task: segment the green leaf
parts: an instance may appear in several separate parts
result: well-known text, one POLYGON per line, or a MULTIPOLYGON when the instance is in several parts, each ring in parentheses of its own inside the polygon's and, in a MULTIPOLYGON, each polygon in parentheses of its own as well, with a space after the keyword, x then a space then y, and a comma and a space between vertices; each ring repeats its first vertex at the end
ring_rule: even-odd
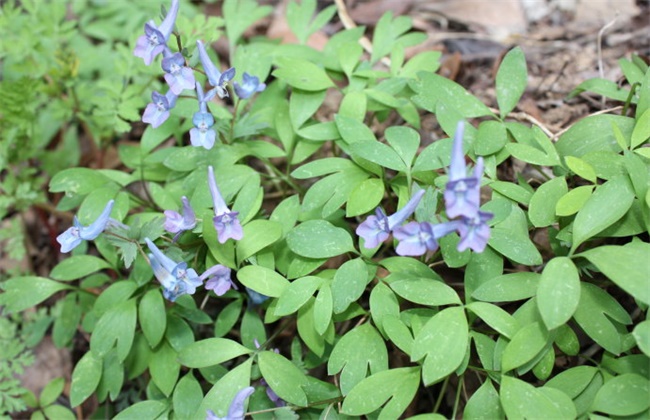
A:
POLYGON ((521 366, 530 361, 541 352, 546 345, 548 340, 548 331, 538 322, 534 322, 519 329, 504 349, 502 357, 502 371, 506 372, 521 366))
POLYGON ((237 273, 237 278, 241 283, 255 291, 264 295, 272 297, 280 297, 289 284, 289 282, 282 276, 273 270, 260 266, 243 266, 237 273))
POLYGON ((124 366, 120 360, 118 359, 116 350, 113 349, 103 357, 103 366, 101 379, 97 388, 96 393, 98 400, 103 403, 110 394, 110 398, 114 400, 119 396, 124 380, 124 366))
POLYGON ((631 138, 631 149, 633 149, 640 145, 649 140, 650 136, 650 109, 643 112, 640 117, 638 117, 633 130, 631 138))
POLYGON ((74 407, 78 406, 93 394, 99 383, 102 373, 102 360, 95 357, 92 352, 86 352, 76 365, 72 373, 70 396, 70 405, 74 407))
POLYGON ((54 280, 67 281, 79 279, 88 275, 109 267, 111 266, 103 259, 89 255, 79 255, 77 256, 73 256, 62 261, 53 268, 50 275, 54 280))
POLYGON ((623 335, 619 331, 615 322, 626 324, 632 323, 629 315, 621 305, 610 295, 598 287, 589 283, 581 282, 581 291, 580 302, 576 311, 574 314, 574 318, 578 324, 595 342, 608 351, 617 355, 621 353, 623 335))
POLYGON ((475 153, 480 156, 485 156, 497 153, 508 143, 508 137, 505 126, 503 123, 496 121, 483 121, 479 126, 474 144, 473 145, 475 153))
POLYGON ((74 420, 77 418, 70 409, 61 405, 50 405, 43 408, 43 412, 48 419, 67 420, 74 420))
POLYGON ((166 319, 167 321, 164 302, 159 290, 153 289, 147 292, 140 301, 138 315, 139 322, 143 332, 151 348, 156 347, 164 335, 167 326, 166 319))
POLYGON ((383 318, 386 316, 395 316, 399 318, 400 310, 396 295, 385 283, 381 282, 374 286, 370 295, 370 312, 373 320, 380 332, 383 332, 383 318))
POLYGON ((399 418, 411 402, 417 392, 421 370, 417 367, 405 367, 378 372, 364 379, 355 386, 345 398, 341 412, 353 416, 358 416, 374 412, 384 405, 378 417, 380 419, 394 419, 399 418))
POLYGON ((50 182, 49 192, 64 192, 71 195, 86 195, 97 189, 112 183, 107 177, 95 170, 87 168, 73 168, 69 169, 65 169, 55 174, 50 182))
POLYGON ((582 393, 592 380, 598 371, 597 368, 590 366, 577 366, 560 373, 549 380, 544 386, 554 388, 564 392, 568 396, 573 399, 582 393))
POLYGON ((650 405, 650 398, 647 397, 650 393, 650 385, 648 379, 640 375, 633 373, 619 375, 605 382, 596 395, 591 408, 592 411, 597 411, 616 416, 630 416, 641 412, 647 410, 650 405))
POLYGON ((462 363, 468 348, 469 337, 467 320, 463 308, 457 307, 450 307, 439 312, 428 321, 416 336, 411 357, 412 362, 425 358, 422 368, 422 377, 424 384, 428 386, 439 381, 456 370, 462 363))
POLYGON ((499 400, 499 396, 493 385, 491 380, 487 379, 474 393, 467 402, 463 415, 463 418, 468 420, 475 419, 500 419, 505 417, 499 400))
POLYGON ((396 171, 406 171, 407 169, 406 164, 392 148, 380 142, 360 141, 352 144, 350 148, 353 157, 362 158, 386 168, 395 170, 396 171))
POLYGON ((410 356, 414 340, 410 330, 406 325, 399 317, 391 315, 387 315, 382 318, 383 322, 382 325, 385 333, 389 340, 405 353, 410 356))
POLYGON ((326 91, 319 91, 313 92, 294 89, 291 93, 289 104, 289 112, 291 124, 294 131, 299 130, 303 125, 318 109, 322 104, 325 99, 326 91))
POLYGON ((579 186, 569 191, 558 200, 555 207, 555 213, 559 216, 569 216, 574 214, 584 207, 584 205, 591 196, 594 189, 594 185, 582 185, 584 186, 579 186))
POLYGON ((43 407, 47 406, 55 402, 56 400, 63 391, 65 384, 65 379, 61 377, 55 379, 51 381, 45 386, 41 392, 39 399, 39 406, 43 407))
POLYGON ((217 416, 226 416, 229 408, 237 392, 250 385, 252 358, 249 359, 227 372, 207 393, 200 405, 191 418, 204 418, 208 409, 214 411, 217 416))
POLYGON ((236 248, 237 260, 240 263, 261 250, 279 240, 282 236, 282 225, 274 221, 258 219, 250 222, 243 227, 244 237, 236 243, 236 248))
POLYGON ((497 102, 499 106, 501 118, 503 118, 514 109, 525 90, 527 85, 527 68, 524 54, 519 46, 510 50, 504 57, 499 67, 496 77, 496 92, 497 102))
POLYGON ((141 401, 129 407, 117 414, 114 418, 114 420, 127 420, 140 418, 141 419, 154 419, 159 417, 169 407, 165 402, 158 400, 148 400, 146 401, 141 401))
POLYGON ((302 371, 291 362, 281 355, 271 351, 264 351, 258 354, 258 362, 261 373, 268 385, 277 395, 288 403, 300 406, 307 406, 308 401, 303 387, 307 385, 307 378, 302 371))
POLYGON ((630 137, 634 123, 634 119, 622 116, 601 114, 603 115, 597 115, 589 116, 579 121, 561 136, 555 145, 560 156, 564 157, 569 156, 582 157, 589 152, 600 151, 610 151, 618 153, 622 150, 615 140, 612 124, 616 124, 621 130, 625 137, 630 137))
POLYGON ((115 306, 104 313, 98 321, 93 331, 90 342, 91 351, 98 357, 103 357, 116 345, 118 358, 122 363, 129 353, 133 342, 137 316, 136 304, 135 299, 130 299, 115 306))
POLYGON ((4 292, 0 297, 0 302, 4 305, 7 312, 19 312, 32 307, 42 302, 57 292, 72 288, 65 284, 59 283, 42 277, 30 276, 15 277, 5 281, 3 284, 4 292))
POLYGON ((573 403, 566 394, 551 388, 549 389, 537 388, 521 380, 508 376, 503 375, 500 392, 500 399, 507 418, 574 418, 576 415, 576 410, 573 403), (546 393, 549 390, 558 391, 550 395, 546 393))
POLYGON ((70 293, 61 300, 61 311, 58 317, 55 318, 53 327, 52 336, 55 346, 60 348, 68 345, 77 331, 77 328, 81 320, 83 310, 77 299, 79 294, 75 293, 70 293))
POLYGON ((277 316, 285 316, 294 313, 303 306, 320 286, 323 281, 322 278, 314 276, 308 276, 299 278, 290 283, 279 298, 276 305, 274 313, 277 316))
POLYGON ((473 118, 493 115, 488 107, 458 84, 442 76, 433 73, 425 72, 418 73, 419 80, 409 82, 409 86, 418 94, 411 99, 415 104, 428 111, 435 113, 438 102, 442 102, 447 106, 453 109, 465 118, 473 118))
POLYGON ((330 258, 354 250, 352 239, 346 230, 339 228, 324 220, 310 220, 297 226, 288 233, 287 238, 287 243, 290 249, 297 254, 309 258, 330 258))
POLYGON ((636 341, 639 348, 646 356, 650 357, 650 320, 646 320, 636 325, 632 333, 636 341))
POLYGON ((575 251, 579 245, 611 225, 622 217, 630 208, 634 199, 634 194, 629 181, 625 176, 618 176, 613 178, 596 188, 594 192, 581 209, 576 216, 573 227, 573 238, 574 240, 571 251, 575 251), (604 213, 602 209, 608 209, 604 213))
POLYGON ((578 305, 580 297, 580 278, 577 269, 569 257, 555 257, 549 261, 542 272, 537 291, 537 304, 544 323, 549 330, 556 328, 565 323, 571 318, 578 305))
POLYGON ((178 378, 180 370, 180 365, 177 360, 177 352, 164 340, 161 345, 151 354, 149 361, 149 370, 154 383, 166 397, 170 397, 178 378))
POLYGON ((232 47, 238 43, 240 37, 252 24, 266 16, 272 12, 273 8, 269 6, 262 6, 253 0, 225 0, 222 7, 228 41, 232 47))
POLYGON ((375 208, 380 204, 385 192, 384 184, 380 179, 374 178, 369 178, 357 185, 350 193, 346 207, 346 217, 353 217, 367 213, 375 208))
POLYGON ((201 368, 216 365, 232 359, 239 356, 252 353, 251 350, 232 340, 221 338, 209 338, 192 343, 181 350, 178 355, 178 361, 183 365, 192 368, 201 368))
POLYGON ((356 302, 363 293, 368 282, 368 267, 361 258, 351 260, 347 261, 340 266, 336 271, 331 285, 333 304, 333 311, 337 314, 344 312, 349 307, 351 303, 356 302))
POLYGON ((495 277, 487 281, 477 288, 471 296, 476 299, 491 302, 506 302, 526 299, 535 296, 541 276, 537 273, 527 272, 519 272, 495 277))
POLYGON ((568 190, 566 181, 564 177, 557 177, 546 182, 538 188, 530 199, 528 216, 532 225, 538 228, 549 226, 556 222, 556 206, 561 197, 565 195, 568 190))
POLYGON ((323 283, 321 286, 314 302, 313 312, 314 318, 314 327, 317 334, 324 335, 331 324, 333 304, 332 299, 332 292, 328 283, 323 283))
POLYGON ((473 312, 487 324, 495 330, 506 337, 511 339, 520 327, 518 321, 507 312, 498 306, 489 303, 481 302, 472 302, 465 307, 473 312))
MULTIPOLYGON (((512 203, 510 214, 503 220, 497 223, 491 230, 491 235, 488 244, 497 251, 506 257, 521 264, 530 265, 538 265, 542 263, 542 258, 537 248, 530 239, 528 231, 528 223, 524 212, 517 206, 512 203)), ((498 202, 500 200, 493 199, 489 204, 498 202)), ((486 211, 488 209, 486 204, 486 211)))
POLYGON ((583 160, 579 158, 572 156, 567 156, 565 159, 566 164, 570 170, 580 177, 593 183, 597 183, 597 176, 595 171, 593 167, 583 160))
POLYGON ((397 153, 408 168, 410 168, 420 145, 420 137, 418 132, 409 127, 397 126, 386 128, 385 134, 386 140, 397 153))
POLYGON ((397 273, 389 276, 386 280, 393 291, 403 298, 414 303, 431 306, 438 306, 454 304, 461 304, 458 294, 450 287, 440 281, 435 280, 428 278, 421 278, 403 274, 404 273, 397 273), (397 278, 397 280, 392 279, 397 278))
POLYGON ((293 87, 307 91, 320 91, 335 86, 324 69, 311 62, 304 59, 284 57, 277 58, 278 68, 273 71, 272 75, 284 81, 293 87))
POLYGON ((220 312, 215 322, 214 333, 215 337, 222 337, 229 333, 239 319, 243 303, 243 299, 237 299, 225 306, 220 312))
POLYGON ((646 260, 650 252, 650 245, 642 242, 635 242, 622 246, 608 245, 595 248, 586 251, 578 255, 586 258, 617 285, 636 299, 648 305, 650 304, 650 289, 648 286, 648 279, 650 279, 650 266, 639 262, 646 260))
POLYGON ((196 407, 200 405, 203 398, 203 392, 201 386, 194 376, 192 372, 189 372, 179 380, 174 390, 173 397, 173 407, 175 416, 179 418, 191 418, 195 411, 196 407))
POLYGON ((365 378, 368 371, 373 374, 386 370, 388 366, 388 356, 384 340, 374 327, 367 323, 359 326, 346 333, 337 343, 330 356, 328 363, 328 375, 334 375, 340 371, 340 388, 343 395, 347 395, 355 386, 365 378))

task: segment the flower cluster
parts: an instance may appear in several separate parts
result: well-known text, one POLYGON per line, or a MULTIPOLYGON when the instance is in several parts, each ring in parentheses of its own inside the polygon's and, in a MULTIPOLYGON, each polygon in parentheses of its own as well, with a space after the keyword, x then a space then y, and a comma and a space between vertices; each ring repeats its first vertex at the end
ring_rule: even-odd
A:
MULTIPOLYGON (((216 96, 224 98, 229 96, 227 87, 229 82, 235 77, 236 71, 234 67, 221 72, 210 58, 202 41, 198 39, 196 43, 199 59, 209 84, 212 88, 204 94, 203 85, 195 80, 194 70, 187 65, 186 60, 181 52, 172 52, 167 43, 172 33, 179 8, 179 0, 172 0, 171 8, 160 25, 156 26, 153 20, 145 24, 145 34, 138 38, 134 52, 135 56, 143 58, 145 64, 150 65, 158 54, 163 54, 161 66, 165 73, 164 78, 170 88, 165 95, 155 91, 152 94, 152 102, 147 105, 142 117, 142 121, 156 128, 162 124, 169 118, 171 109, 175 106, 177 98, 185 90, 195 90, 199 109, 194 115, 192 119, 194 126, 190 131, 190 141, 192 146, 210 149, 215 145, 216 134, 212 127, 215 122, 214 117, 209 113, 207 104, 216 96)), ((234 89, 237 96, 241 99, 247 99, 257 92, 262 92, 266 86, 259 78, 244 72, 241 85, 234 81, 234 89)))
POLYGON ((423 190, 417 191, 403 208, 391 216, 386 216, 382 209, 376 208, 376 216, 370 216, 358 226, 356 233, 365 240, 365 248, 374 248, 387 239, 391 232, 399 242, 395 253, 404 256, 418 256, 437 249, 439 239, 453 232, 457 232, 461 236, 457 248, 460 253, 468 248, 480 253, 484 250, 490 236, 490 229, 487 223, 494 216, 490 213, 480 211, 480 183, 483 171, 483 161, 481 157, 478 158, 472 175, 468 176, 463 149, 464 122, 460 121, 454 137, 449 175, 444 194, 446 214, 451 221, 435 224, 426 221, 422 222, 414 221, 401 225, 415 210, 424 194, 423 190))

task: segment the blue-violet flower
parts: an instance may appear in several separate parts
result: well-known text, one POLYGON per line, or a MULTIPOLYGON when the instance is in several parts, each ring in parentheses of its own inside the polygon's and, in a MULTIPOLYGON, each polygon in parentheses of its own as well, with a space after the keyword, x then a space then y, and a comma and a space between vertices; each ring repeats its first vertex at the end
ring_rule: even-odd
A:
POLYGON ((166 48, 164 52, 164 57, 162 61, 162 68, 166 73, 164 77, 169 86, 171 91, 176 95, 178 95, 185 89, 194 89, 195 85, 195 79, 193 71, 189 67, 185 66, 185 60, 182 54, 179 52, 172 54, 170 50, 166 48))
POLYGON ((207 280, 204 287, 209 290, 213 290, 217 296, 223 296, 230 288, 238 289, 237 287, 231 279, 231 269, 221 264, 217 264, 208 269, 200 276, 200 280, 203 281, 207 280))
POLYGON ((73 221, 73 226, 57 236, 56 240, 61 246, 61 252, 65 253, 69 252, 80 244, 81 244, 82 240, 93 240, 103 232, 109 221, 109 217, 114 204, 114 200, 109 200, 104 209, 97 219, 88 226, 82 226, 75 215, 73 221))
POLYGON ((180 233, 184 231, 193 229, 196 225, 196 218, 193 210, 188 201, 187 197, 183 196, 182 199, 183 204, 182 215, 174 210, 165 210, 164 214, 166 218, 164 225, 165 230, 172 233, 180 233))
POLYGON ((165 255, 148 237, 144 239, 151 253, 149 254, 150 262, 155 276, 163 287, 163 296, 173 303, 181 295, 195 293, 196 289, 202 282, 194 269, 187 268, 187 263, 183 262, 177 263, 165 255))
POLYGON ((249 396, 253 394, 254 388, 249 386, 237 392, 231 404, 228 409, 227 417, 219 417, 211 410, 207 410, 206 420, 244 420, 245 416, 245 409, 244 407, 245 401, 249 396))
POLYGON ((488 212, 478 211, 476 215, 472 217, 468 217, 462 216, 458 221, 457 230, 460 235, 460 240, 457 246, 458 251, 461 252, 469 248, 476 252, 483 252, 490 237, 490 228, 487 223, 487 222, 493 218, 493 214, 488 212))
POLYGON ((216 135, 215 131, 211 128, 214 124, 214 118, 208 111, 207 106, 207 102, 214 97, 215 91, 213 90, 204 95, 201 85, 197 81, 196 86, 197 97, 199 104, 199 111, 193 115, 193 121, 194 127, 190 131, 190 139, 192 146, 198 147, 201 146, 209 150, 214 146, 216 135))
POLYGON ((210 59, 204 46, 200 40, 197 40, 197 47, 199 51, 199 57, 210 85, 214 87, 219 97, 223 98, 228 96, 227 86, 228 82, 234 78, 236 72, 235 68, 231 68, 222 73, 218 69, 210 59))
POLYGON ((165 96, 155 91, 152 94, 152 103, 149 103, 145 109, 142 117, 142 121, 151 124, 152 128, 156 128, 166 121, 170 114, 169 110, 174 107, 177 99, 177 96, 170 89, 165 96))
POLYGON ((483 170, 483 161, 481 156, 477 160, 473 175, 468 178, 463 149, 464 122, 460 121, 457 126, 453 143, 451 161, 449 169, 449 177, 444 194, 447 215, 450 219, 459 216, 473 217, 479 209, 480 203, 480 181, 483 170))
POLYGON ((172 0, 172 5, 166 16, 159 26, 156 26, 153 20, 146 23, 144 29, 146 33, 138 38, 134 52, 135 56, 143 58, 146 65, 150 65, 154 58, 165 50, 167 42, 173 30, 179 7, 179 0, 172 0))
POLYGON ((236 82, 234 82, 234 88, 235 92, 240 99, 248 99, 252 95, 257 92, 262 92, 266 87, 265 83, 261 83, 258 77, 249 75, 248 73, 244 72, 243 75, 242 85, 240 85, 236 82))
POLYGON ((240 240, 243 236, 243 231, 240 223, 237 217, 238 213, 230 210, 227 206, 217 186, 212 165, 208 167, 208 182, 213 201, 215 216, 213 220, 214 225, 217 232, 218 241, 223 244, 229 239, 240 240))
POLYGON ((406 205, 400 210, 388 217, 380 207, 375 210, 376 216, 370 216, 356 228, 357 235, 365 239, 364 248, 374 248, 387 239, 394 228, 402 224, 415 210, 426 190, 418 190, 412 197, 406 205))

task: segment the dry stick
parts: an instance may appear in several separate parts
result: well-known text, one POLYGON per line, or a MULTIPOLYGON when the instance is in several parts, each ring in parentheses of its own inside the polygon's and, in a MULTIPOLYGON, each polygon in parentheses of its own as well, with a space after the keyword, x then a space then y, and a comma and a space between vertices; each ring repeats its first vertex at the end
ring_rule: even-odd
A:
MULTIPOLYGON (((598 33, 597 40, 597 48, 598 66, 600 78, 604 79, 604 75, 602 55, 602 37, 607 29, 609 29, 615 23, 618 18, 619 13, 616 11, 615 17, 608 23, 602 27, 598 33)), ((601 106, 604 107, 605 101, 605 97, 603 94, 601 101, 601 106)))
MULTIPOLYGON (((592 113, 581 119, 576 122, 580 121, 585 118, 589 117, 608 113, 617 111, 623 108, 622 106, 618 106, 606 109, 605 109, 592 113)), ((555 141, 562 135, 575 125, 575 123, 574 123, 563 129, 551 137, 551 141, 555 141)))
MULTIPOLYGON (((554 136, 552 132, 541 122, 535 118, 531 115, 525 112, 512 112, 507 115, 507 117, 514 118, 518 120, 524 120, 530 122, 535 125, 539 127, 546 135, 552 138, 554 136)), ((491 112, 498 114, 500 111, 494 108, 489 108, 491 112)))
MULTIPOLYGON (((334 0, 337 7, 338 16, 346 29, 352 29, 358 27, 354 21, 350 16, 345 5, 344 0, 334 0)), ((359 43, 364 49, 367 53, 372 54, 373 49, 372 44, 368 38, 364 35, 359 41, 359 43)), ((390 68, 391 62, 389 58, 383 57, 380 61, 385 65, 390 68)))

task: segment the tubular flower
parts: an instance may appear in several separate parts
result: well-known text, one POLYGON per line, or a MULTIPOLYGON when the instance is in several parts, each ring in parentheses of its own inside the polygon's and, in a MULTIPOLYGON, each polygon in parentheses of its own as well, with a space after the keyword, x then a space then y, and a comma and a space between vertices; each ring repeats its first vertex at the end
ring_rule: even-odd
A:
POLYGON ((240 223, 237 217, 238 213, 230 210, 227 206, 217 186, 212 165, 208 167, 208 182, 213 201, 215 216, 213 220, 214 225, 217 232, 218 241, 223 244, 229 239, 240 240, 243 236, 243 231, 240 223))
POLYGON ((152 102, 147 105, 143 114, 142 119, 143 122, 151 124, 152 128, 156 128, 166 121, 170 114, 169 110, 174 107, 177 99, 177 96, 170 89, 165 96, 155 91, 152 94, 152 102))
POLYGON ((238 289, 231 279, 231 269, 218 263, 217 265, 213 266, 207 270, 200 276, 200 280, 203 281, 208 280, 205 284, 205 289, 212 290, 218 296, 223 296, 230 288, 238 289))
POLYGON ((249 386, 249 387, 244 388, 237 393, 234 398, 228 409, 227 417, 219 417, 211 410, 207 410, 206 420, 244 420, 245 416, 245 409, 244 407, 245 401, 249 396, 253 394, 254 388, 249 386))
POLYGON ((182 198, 183 206, 182 215, 176 211, 170 210, 163 211, 166 217, 164 225, 164 229, 172 233, 180 233, 184 231, 193 229, 196 225, 195 213, 189 203, 187 197, 183 196, 182 198))
POLYGON ((179 0, 172 0, 172 4, 166 16, 159 26, 156 26, 153 20, 150 20, 144 27, 145 34, 138 38, 134 52, 135 56, 143 58, 146 65, 150 65, 154 58, 165 50, 167 42, 172 33, 179 8, 179 0))
POLYGON ((82 226, 75 215, 72 226, 56 237, 56 241, 61 245, 61 252, 65 253, 69 252, 80 244, 84 240, 93 240, 99 236, 106 228, 106 227, 109 222, 109 217, 114 204, 114 200, 109 200, 102 212, 94 222, 87 226, 82 226))
POLYGON ((364 244, 365 248, 374 248, 387 239, 393 229, 402 224, 415 210, 425 192, 424 190, 418 190, 412 197, 406 205, 400 210, 390 216, 386 216, 382 209, 378 207, 375 211, 375 216, 370 216, 356 228, 356 234, 365 240, 364 244))
POLYGON ((265 83, 261 83, 258 77, 249 75, 248 73, 244 72, 243 75, 242 85, 240 85, 236 82, 233 83, 235 92, 240 99, 247 99, 255 93, 258 92, 262 92, 266 87, 265 83))
POLYGON ((493 213, 479 211, 472 217, 468 217, 462 216, 457 225, 457 230, 460 235, 460 241, 457 246, 458 251, 461 252, 469 248, 476 252, 483 252, 490 237, 490 229, 487 222, 493 218, 493 213))
POLYGON ((394 230, 394 238, 400 241, 396 249, 397 254, 403 256, 418 256, 423 255, 428 251, 435 251, 438 247, 438 239, 450 233, 456 229, 456 221, 439 224, 433 224, 426 222, 411 222, 394 230))
POLYGON ((449 177, 444 194, 447 217, 452 218, 460 216, 472 217, 478 211, 480 204, 480 181, 483 170, 483 162, 482 157, 478 158, 473 175, 467 178, 467 171, 463 149, 464 121, 459 121, 454 138, 450 167, 449 168, 449 177))
POLYGON ((187 263, 183 262, 177 263, 165 255, 148 237, 144 239, 151 253, 149 254, 150 262, 155 276, 163 287, 163 296, 173 303, 179 296, 186 294, 193 294, 202 283, 194 269, 187 268, 187 263))
POLYGON ((196 86, 197 96, 199 104, 199 111, 193 115, 193 122, 194 126, 190 131, 190 140, 192 145, 196 147, 201 146, 209 150, 214 146, 216 135, 215 131, 211 128, 214 124, 214 118, 208 111, 207 106, 207 102, 214 97, 215 91, 211 91, 205 96, 201 86, 197 81, 196 86))
POLYGON ((177 52, 172 54, 166 47, 163 55, 165 56, 162 61, 162 68, 166 73, 164 77, 169 86, 171 91, 176 95, 178 95, 185 89, 193 89, 195 85, 195 79, 193 71, 189 67, 185 66, 185 60, 181 53, 177 52))
POLYGON ((217 95, 221 98, 227 97, 228 95, 227 86, 228 82, 234 78, 236 72, 235 68, 231 68, 222 73, 218 69, 210 59, 204 46, 200 40, 197 40, 197 46, 199 53, 199 57, 210 85, 214 87, 217 95))

